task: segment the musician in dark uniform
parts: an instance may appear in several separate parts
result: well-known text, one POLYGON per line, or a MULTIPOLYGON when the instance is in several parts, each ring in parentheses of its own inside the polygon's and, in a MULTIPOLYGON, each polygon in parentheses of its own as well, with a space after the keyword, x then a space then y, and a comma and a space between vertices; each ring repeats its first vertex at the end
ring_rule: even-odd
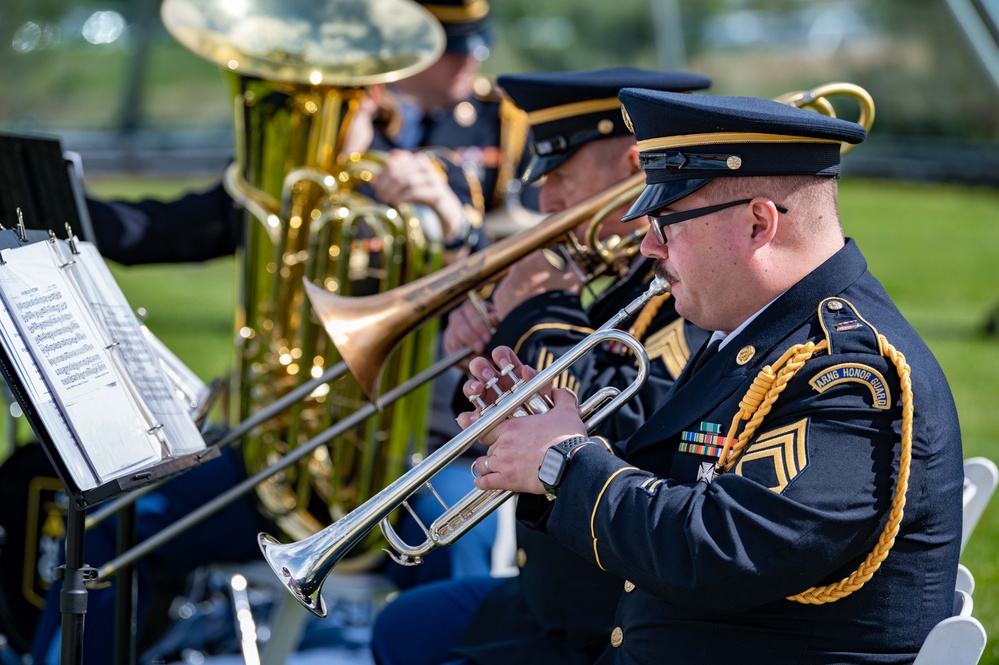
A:
MULTIPOLYGON (((759 99, 689 95, 626 88, 620 96, 635 128, 648 185, 626 217, 650 219, 642 250, 668 282, 680 315, 715 333, 677 380, 660 408, 630 437, 611 447, 586 436, 571 393, 554 390, 555 408, 542 415, 508 419, 482 437, 490 452, 476 463, 481 489, 502 488, 536 495, 518 503, 519 515, 595 565, 628 581, 599 663, 702 663, 911 663, 931 627, 951 614, 961 532, 963 470, 959 421, 947 380, 933 356, 870 272, 855 241, 843 237, 836 201, 841 142, 859 144, 866 134, 858 124, 759 99)), ((486 358, 472 360, 468 394, 497 371, 486 358)), ((500 367, 515 357, 509 347, 491 354, 500 367)), ((475 414, 465 412, 458 420, 467 427, 475 414)))
MULTIPOLYGON (((429 585, 407 592, 384 609, 376 623, 372 650, 378 663, 442 663, 461 655, 477 663, 540 662, 589 663, 600 653, 606 641, 623 580, 602 571, 540 532, 517 528, 519 576, 507 579, 477 578, 429 585), (424 609, 414 617, 412 607, 424 609)), ((677 91, 707 88, 710 80, 700 75, 616 67, 608 70, 499 76, 498 83, 531 120, 533 159, 526 178, 530 183, 543 179, 538 199, 543 213, 557 213, 639 172, 638 148, 621 114, 617 93, 627 84, 677 91)), ((491 339, 478 313, 467 303, 452 313, 444 338, 449 353, 467 345, 478 350, 508 344, 535 369, 543 369, 612 316, 622 305, 644 292, 652 278, 652 260, 623 253, 617 267, 583 283, 576 271, 555 269, 538 251, 516 264, 496 288, 490 310, 497 328, 491 339)), ((686 362, 691 350, 703 345, 708 333, 681 319, 668 294, 651 301, 627 328, 647 346, 652 365, 651 376, 640 394, 601 426, 598 434, 613 439, 638 427, 654 409, 686 362)), ((606 346, 561 376, 557 383, 575 389, 583 399, 604 386, 626 387, 638 372, 627 349, 606 346)), ((605 243, 644 227, 644 221, 623 225, 619 221, 629 205, 624 202, 606 216, 600 235, 605 243)), ((588 224, 584 223, 576 233, 582 237, 588 224)))
MULTIPOLYGON (((87 205, 95 235, 94 240, 104 257, 125 265, 203 261, 234 254, 243 241, 244 215, 220 181, 204 189, 187 192, 173 200, 146 199, 137 201, 103 200, 87 197, 87 205)), ((475 174, 462 168, 454 152, 416 158, 406 151, 395 151, 370 186, 361 188, 362 193, 388 205, 421 204, 433 209, 441 219, 444 238, 453 256, 458 256, 463 248, 476 242, 476 230, 482 216, 481 186, 475 174), (469 218, 477 225, 469 226, 469 218)), ((359 104, 347 135, 339 148, 346 154, 384 147, 389 137, 403 130, 402 116, 390 93, 381 86, 371 86, 359 104)))
MULTIPOLYGON (((441 23, 447 38, 444 54, 426 70, 388 86, 403 118, 399 130, 376 137, 373 148, 387 150, 392 160, 381 173, 374 189, 378 199, 394 205, 397 191, 412 200, 408 183, 428 179, 418 174, 432 161, 442 165, 450 179, 468 178, 472 205, 466 205, 463 229, 446 248, 454 252, 483 247, 489 237, 503 234, 496 225, 514 229, 532 214, 522 210, 534 206, 531 190, 521 191, 519 178, 526 164, 528 126, 525 113, 504 97, 494 83, 477 72, 488 54, 492 37, 487 0, 420 0, 441 23)), ((405 588, 449 577, 487 575, 492 567, 492 551, 497 520, 493 515, 453 546, 428 553, 422 566, 403 568, 391 565, 387 571, 397 586, 405 588)), ((450 400, 464 379, 462 371, 452 368, 434 381, 428 448, 433 450, 459 434, 450 400)), ((467 469, 471 459, 456 462, 438 475, 433 487, 446 503, 455 502, 473 488, 467 469)), ((437 499, 428 491, 420 491, 410 503, 427 525, 444 510, 437 499)), ((404 513, 397 528, 405 540, 417 543, 425 538, 421 529, 404 513)))

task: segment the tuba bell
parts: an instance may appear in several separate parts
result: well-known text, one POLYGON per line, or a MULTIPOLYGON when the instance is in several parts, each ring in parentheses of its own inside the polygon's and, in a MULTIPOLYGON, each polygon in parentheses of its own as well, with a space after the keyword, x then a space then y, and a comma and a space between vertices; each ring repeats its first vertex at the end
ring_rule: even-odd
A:
MULTIPOLYGON (((227 192, 249 212, 238 266, 240 285, 230 412, 241 421, 337 364, 341 358, 312 314, 302 281, 346 297, 391 289, 441 268, 443 253, 439 218, 426 206, 382 206, 361 191, 384 162, 382 154, 350 152, 346 146, 367 86, 395 81, 425 69, 441 55, 445 42, 441 25, 421 5, 403 0, 258 0, 164 0, 160 13, 169 32, 189 50, 221 66, 232 93, 236 156, 223 177, 227 192)), ((423 448, 429 402, 428 385, 333 441, 256 488, 263 508, 290 537, 303 538, 353 509, 401 473, 410 454, 423 448)), ((252 430, 244 439, 241 450, 250 476, 363 405, 364 393, 346 377, 319 387, 285 413, 252 430)), ((387 360, 386 385, 397 385, 430 365, 434 357, 436 328, 430 324, 405 340, 387 360)))

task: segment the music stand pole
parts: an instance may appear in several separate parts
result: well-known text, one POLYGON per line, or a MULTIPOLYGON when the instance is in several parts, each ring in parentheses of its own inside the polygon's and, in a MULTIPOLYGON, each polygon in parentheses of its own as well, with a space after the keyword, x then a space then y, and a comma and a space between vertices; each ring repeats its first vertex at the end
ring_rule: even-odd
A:
POLYGON ((62 580, 62 588, 60 594, 60 610, 62 614, 61 665, 82 665, 84 621, 87 609, 87 593, 86 582, 97 580, 97 571, 93 568, 86 567, 83 561, 84 549, 85 515, 83 510, 76 510, 71 506, 67 514, 66 564, 56 569, 56 573, 62 580))
MULTIPOLYGON (((123 567, 115 585, 115 640, 114 644, 115 654, 115 665, 131 665, 136 662, 137 606, 137 583, 134 564, 123 567)), ((117 528, 117 553, 124 552, 135 545, 137 536, 136 525, 136 509, 133 502, 119 512, 117 528)))

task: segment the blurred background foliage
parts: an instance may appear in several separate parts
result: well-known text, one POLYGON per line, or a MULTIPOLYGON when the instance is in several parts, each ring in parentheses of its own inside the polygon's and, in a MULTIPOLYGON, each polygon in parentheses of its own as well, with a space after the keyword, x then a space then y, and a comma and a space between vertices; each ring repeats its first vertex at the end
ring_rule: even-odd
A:
MULTIPOLYGON (((769 97, 834 81, 854 82, 872 92, 878 114, 869 140, 845 159, 841 201, 845 230, 864 247, 872 268, 939 358, 951 382, 961 416, 966 456, 985 455, 999 462, 999 332, 999 189, 999 52, 995 22, 975 36, 959 18, 959 8, 990 8, 999 21, 998 0, 492 0, 495 38, 484 72, 575 70, 626 65, 693 70, 713 77, 713 93, 769 97)), ((229 93, 216 66, 193 55, 168 36, 159 19, 159 0, 0 0, 0 130, 60 136, 64 146, 81 153, 90 192, 107 197, 169 196, 215 180, 232 153, 229 93)), ((236 288, 231 258, 200 265, 112 267, 131 304, 149 310, 148 326, 206 380, 226 373, 231 361, 232 310, 236 288)), ((999 663, 999 513, 993 505, 986 513, 962 558, 976 576, 975 611, 992 638, 982 663, 999 663)), ((836 101, 839 115, 855 118, 855 103, 836 101)))
MULTIPOLYGON (((493 2, 495 41, 492 55, 483 68, 486 72, 583 69, 623 65, 687 69, 712 76, 716 93, 768 96, 840 79, 856 83, 871 91, 877 103, 876 137, 938 137, 999 143, 999 90, 952 10, 953 0, 500 0, 493 2)), ((118 132, 225 129, 230 125, 227 97, 217 68, 186 51, 164 31, 158 15, 158 0, 5 0, 0 17, 0 84, 8 93, 0 97, 0 127, 51 132, 118 132)))

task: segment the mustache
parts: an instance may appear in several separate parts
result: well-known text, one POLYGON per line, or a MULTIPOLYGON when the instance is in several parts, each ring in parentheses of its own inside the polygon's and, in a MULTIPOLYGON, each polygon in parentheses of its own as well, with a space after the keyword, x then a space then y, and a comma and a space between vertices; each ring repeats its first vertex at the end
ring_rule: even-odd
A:
POLYGON ((671 283, 677 281, 676 277, 667 269, 663 261, 660 260, 655 262, 653 269, 654 274, 661 279, 671 283))

